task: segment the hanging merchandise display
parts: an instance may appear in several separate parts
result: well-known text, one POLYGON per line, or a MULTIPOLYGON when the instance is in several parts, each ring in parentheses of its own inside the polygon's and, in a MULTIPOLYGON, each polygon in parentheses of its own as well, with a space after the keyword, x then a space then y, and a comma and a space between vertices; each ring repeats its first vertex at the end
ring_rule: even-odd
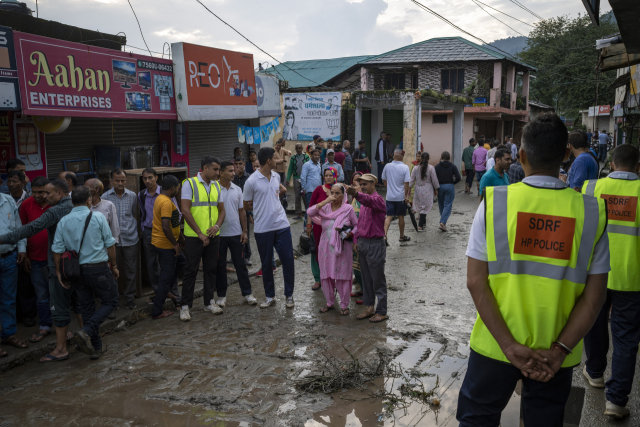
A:
POLYGON ((301 93, 287 93, 283 95, 284 109, 283 137, 287 140, 298 141, 311 141, 314 135, 319 135, 324 139, 341 140, 340 130, 341 122, 341 115, 342 93, 338 92, 324 93, 320 92, 311 94, 301 93))
POLYGON ((258 144, 266 142, 274 142, 275 135, 280 131, 279 117, 276 117, 270 122, 264 125, 257 127, 250 127, 238 124, 236 125, 237 127, 238 142, 241 143, 254 144, 258 144))

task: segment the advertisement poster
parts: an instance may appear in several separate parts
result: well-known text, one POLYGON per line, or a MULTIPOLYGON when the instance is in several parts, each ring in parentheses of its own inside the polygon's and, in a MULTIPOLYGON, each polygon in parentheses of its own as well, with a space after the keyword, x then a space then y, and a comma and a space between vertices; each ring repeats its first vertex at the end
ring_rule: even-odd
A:
POLYGON ((172 44, 174 71, 174 80, 179 98, 177 102, 177 108, 180 120, 185 121, 258 118, 258 112, 256 90, 256 82, 252 55, 243 53, 213 48, 180 42, 172 44))
POLYGON ((259 117, 278 116, 281 114, 280 103, 280 95, 278 81, 275 76, 260 74, 256 74, 256 85, 258 113, 259 117))
POLYGON ((264 125, 257 127, 250 127, 237 124, 238 143, 257 144, 268 142, 274 142, 275 135, 279 130, 279 121, 277 117, 270 122, 264 125))
POLYGON ((14 37, 23 110, 26 115, 120 118, 177 119, 172 82, 173 67, 170 60, 155 58, 59 40, 18 32, 13 32, 14 37))
POLYGON ((262 142, 261 137, 261 127, 254 127, 253 130, 253 143, 255 144, 259 144, 262 142))
POLYGON ((314 135, 320 135, 324 140, 331 139, 337 141, 341 140, 340 127, 342 93, 337 92, 333 93, 313 93, 305 94, 287 93, 283 95, 284 105, 283 130, 283 136, 286 140, 311 141, 314 135))
POLYGON ((19 90, 18 75, 12 30, 8 27, 0 26, 0 111, 17 111, 21 110, 21 104, 19 90))

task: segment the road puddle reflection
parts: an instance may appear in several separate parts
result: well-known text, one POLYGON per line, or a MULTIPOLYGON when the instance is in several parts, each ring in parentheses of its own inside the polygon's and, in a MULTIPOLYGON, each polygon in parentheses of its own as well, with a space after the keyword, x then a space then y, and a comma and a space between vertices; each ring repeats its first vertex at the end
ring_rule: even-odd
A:
MULTIPOLYGON (((457 426, 456 414, 458 394, 467 369, 468 358, 470 350, 468 346, 459 346, 443 339, 442 342, 434 342, 432 337, 424 335, 412 340, 393 337, 387 338, 387 347, 398 354, 392 360, 401 367, 405 374, 399 378, 391 378, 379 379, 373 382, 376 387, 382 388, 398 399, 394 404, 389 399, 371 398, 371 393, 354 390, 349 390, 332 394, 334 401, 331 406, 317 413, 303 425, 307 427, 336 426, 352 427, 361 426, 408 427, 457 426), (433 391, 433 398, 440 404, 432 405, 406 395, 410 390, 433 391)), ((501 427, 520 427, 520 382, 502 416, 501 427)), ((370 391, 375 391, 373 386, 370 391)))

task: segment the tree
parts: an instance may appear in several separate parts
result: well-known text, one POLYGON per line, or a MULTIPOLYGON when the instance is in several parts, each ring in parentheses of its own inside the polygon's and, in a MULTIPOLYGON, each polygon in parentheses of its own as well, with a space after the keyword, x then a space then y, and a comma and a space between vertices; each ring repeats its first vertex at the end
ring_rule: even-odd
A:
POLYGON ((617 24, 610 13, 600 17, 600 26, 594 26, 588 16, 579 16, 574 19, 564 16, 539 21, 529 35, 527 47, 516 56, 524 62, 538 68, 535 79, 531 79, 530 98, 555 107, 558 114, 571 118, 578 118, 578 111, 597 105, 612 105, 615 101, 615 89, 608 89, 616 77, 616 70, 600 73, 596 71, 599 53, 595 48, 595 41, 618 32, 617 24))

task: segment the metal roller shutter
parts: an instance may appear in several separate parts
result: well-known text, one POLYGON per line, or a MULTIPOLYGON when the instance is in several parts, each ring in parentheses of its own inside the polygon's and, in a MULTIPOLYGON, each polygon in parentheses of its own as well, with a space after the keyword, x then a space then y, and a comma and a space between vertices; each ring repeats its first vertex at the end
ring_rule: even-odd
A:
POLYGON ((154 165, 158 165, 160 158, 158 120, 130 119, 102 119, 73 117, 67 130, 59 134, 45 135, 47 170, 49 178, 57 177, 64 169, 63 161, 77 159, 91 159, 94 166, 96 162, 94 150, 94 146, 113 146, 124 147, 154 145, 154 165))
POLYGON ((403 135, 403 128, 404 112, 401 110, 389 110, 385 109, 383 112, 383 131, 391 134, 391 141, 394 146, 398 145, 403 135))
MULTIPOLYGON (((190 167, 189 176, 194 176, 199 172, 201 161, 204 156, 215 156, 222 160, 228 160, 232 158, 234 147, 242 146, 244 158, 248 157, 249 147, 248 143, 238 143, 237 124, 249 126, 249 120, 239 120, 237 121, 195 121, 187 123, 187 130, 189 154, 189 165, 190 167)), ((256 144, 254 147, 260 148, 256 144)))

